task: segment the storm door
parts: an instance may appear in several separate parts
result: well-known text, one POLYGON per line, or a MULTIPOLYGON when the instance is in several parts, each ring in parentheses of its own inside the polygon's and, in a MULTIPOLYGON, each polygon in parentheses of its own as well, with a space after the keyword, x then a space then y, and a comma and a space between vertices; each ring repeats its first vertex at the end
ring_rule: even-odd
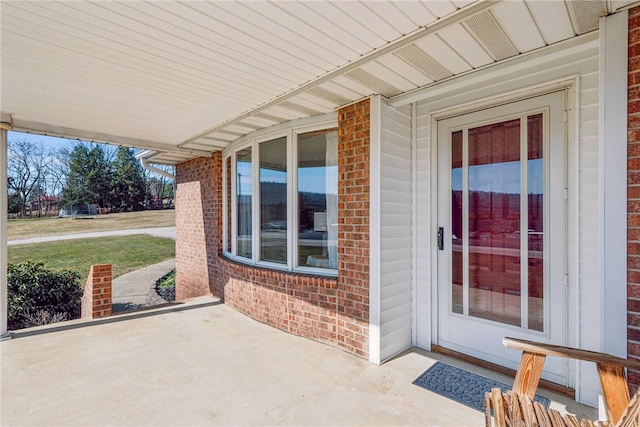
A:
MULTIPOLYGON (((437 343, 442 346, 515 369, 520 354, 502 347, 502 337, 509 336, 564 344, 566 340, 567 319, 566 290, 566 166, 563 91, 438 121, 438 290, 437 343)), ((567 376, 565 362, 547 361, 544 377, 565 385, 567 376)))

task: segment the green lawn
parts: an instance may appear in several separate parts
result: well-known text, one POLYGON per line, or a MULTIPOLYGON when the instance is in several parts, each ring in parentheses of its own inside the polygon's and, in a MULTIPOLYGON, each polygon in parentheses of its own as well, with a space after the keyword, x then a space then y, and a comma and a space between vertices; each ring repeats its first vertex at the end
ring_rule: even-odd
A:
POLYGON ((132 236, 109 237, 61 241, 8 247, 8 263, 18 263, 26 260, 43 261, 48 268, 55 269, 67 268, 77 272, 82 276, 81 283, 83 287, 92 264, 112 264, 113 278, 117 277, 134 270, 175 257, 175 242, 170 239, 166 239, 144 235, 134 235, 132 236))
POLYGON ((172 208, 165 210, 152 210, 136 212, 129 212, 100 215, 81 219, 67 218, 40 218, 13 220, 9 220, 7 224, 8 240, 47 236, 113 230, 148 228, 157 227, 169 227, 175 225, 175 212, 172 208))

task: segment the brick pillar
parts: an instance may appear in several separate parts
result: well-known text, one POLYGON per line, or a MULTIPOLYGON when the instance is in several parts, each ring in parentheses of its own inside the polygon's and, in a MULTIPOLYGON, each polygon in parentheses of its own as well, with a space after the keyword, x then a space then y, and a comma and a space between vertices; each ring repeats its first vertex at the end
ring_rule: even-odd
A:
POLYGON ((369 309, 369 264, 370 170, 370 100, 366 99, 338 110, 338 126, 339 132, 338 155, 338 277, 337 312, 337 339, 338 345, 363 357, 368 357, 369 309))
MULTIPOLYGON (((222 152, 214 152, 211 158, 202 157, 178 164, 176 170, 176 300, 200 296, 210 293, 215 285, 217 259, 222 250, 222 152)), ((213 289, 213 293, 222 298, 222 290, 213 289)))
POLYGON ((102 265, 92 265, 90 271, 85 287, 82 299, 81 318, 98 318, 112 315, 112 268, 111 264, 104 264, 102 265))
MULTIPOLYGON (((627 190, 628 204, 628 228, 627 232, 628 258, 627 263, 628 327, 627 331, 628 349, 628 358, 633 359, 640 359, 640 6, 629 10, 628 59, 628 164, 628 186, 627 190)), ((629 378, 630 388, 635 391, 640 385, 640 373, 629 371, 629 378)))

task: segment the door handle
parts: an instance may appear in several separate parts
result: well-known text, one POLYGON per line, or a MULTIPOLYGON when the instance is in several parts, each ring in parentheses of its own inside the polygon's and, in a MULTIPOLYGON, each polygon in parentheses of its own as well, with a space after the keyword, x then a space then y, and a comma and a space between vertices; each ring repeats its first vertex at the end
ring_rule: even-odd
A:
POLYGON ((437 236, 437 241, 438 249, 442 251, 443 249, 444 251, 444 231, 443 227, 439 227, 438 229, 437 236))

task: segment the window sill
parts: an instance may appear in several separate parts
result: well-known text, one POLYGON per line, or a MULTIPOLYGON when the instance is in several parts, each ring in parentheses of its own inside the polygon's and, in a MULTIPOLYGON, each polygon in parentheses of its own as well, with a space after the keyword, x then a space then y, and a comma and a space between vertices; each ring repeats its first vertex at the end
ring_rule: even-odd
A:
POLYGON ((292 270, 283 265, 282 267, 272 264, 255 263, 251 260, 240 257, 234 257, 228 253, 223 253, 219 256, 226 261, 238 265, 245 266, 257 269, 285 273, 295 276, 337 278, 338 274, 338 270, 331 270, 322 268, 308 267, 298 267, 292 270))

